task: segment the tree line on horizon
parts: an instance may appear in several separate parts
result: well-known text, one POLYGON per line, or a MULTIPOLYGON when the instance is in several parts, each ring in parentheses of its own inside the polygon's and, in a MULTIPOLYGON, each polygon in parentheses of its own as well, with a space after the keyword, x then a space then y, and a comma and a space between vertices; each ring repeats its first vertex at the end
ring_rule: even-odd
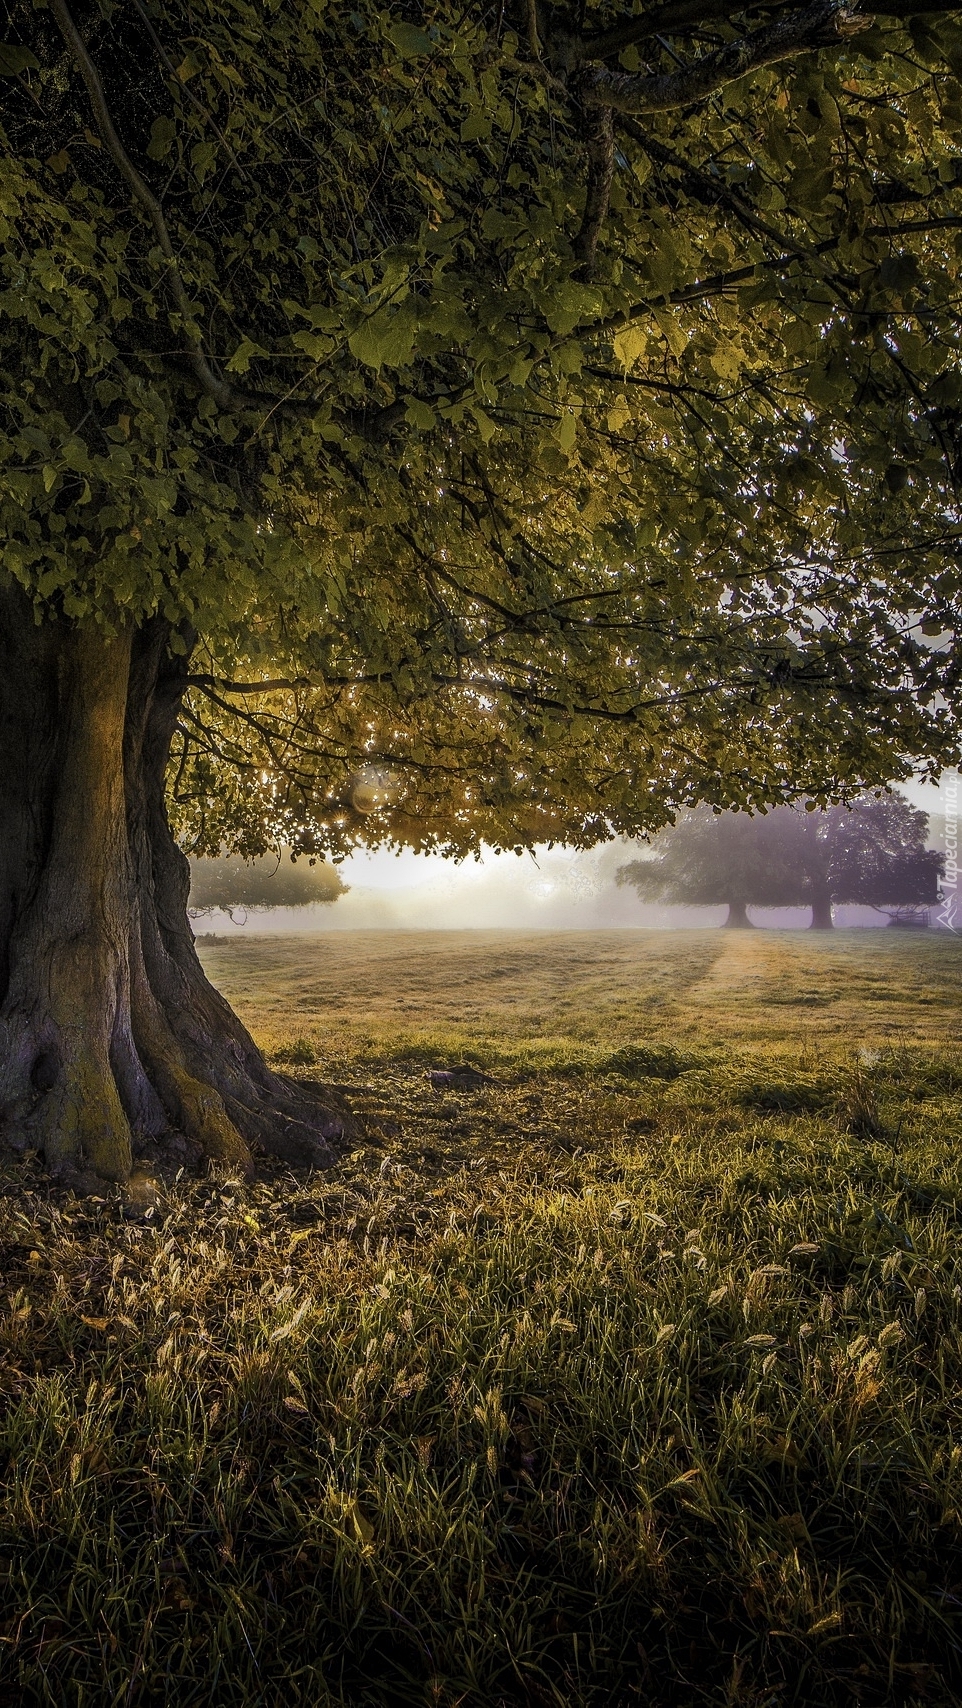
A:
POLYGON ((885 911, 924 907, 937 902, 944 855, 926 846, 929 829, 928 815, 897 794, 864 794, 851 803, 820 810, 812 803, 779 807, 756 815, 698 807, 680 814, 673 825, 656 838, 650 853, 618 868, 616 883, 633 887, 642 900, 695 905, 728 905, 727 927, 749 928, 748 906, 771 907, 810 906, 812 929, 832 929, 834 906, 853 902, 885 911))

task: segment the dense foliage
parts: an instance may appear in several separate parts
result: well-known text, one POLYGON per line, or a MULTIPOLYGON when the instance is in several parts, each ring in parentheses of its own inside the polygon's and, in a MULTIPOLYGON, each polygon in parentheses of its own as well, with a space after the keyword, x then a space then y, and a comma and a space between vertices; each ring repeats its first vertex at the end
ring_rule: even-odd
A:
POLYGON ((356 5, 226 0, 12 2, 4 35, 0 505, 7 567, 47 614, 112 623, 164 613, 193 652, 193 691, 181 725, 175 793, 182 832, 196 848, 333 847, 386 836, 449 849, 645 831, 686 800, 746 803, 836 792, 951 757, 956 744, 957 479, 962 403, 956 302, 962 204, 962 39, 955 16, 891 1, 875 20, 840 2, 724 8, 709 0, 635 6, 356 5), (368 764, 391 776, 373 811, 355 793, 368 764))
POLYGON ((293 862, 284 850, 248 861, 236 857, 204 858, 191 862, 190 914, 196 917, 215 910, 248 912, 280 907, 298 907, 333 904, 347 889, 335 867, 328 863, 293 862))
POLYGON ((627 863, 618 870, 616 882, 634 887, 643 899, 690 903, 794 906, 821 903, 860 903, 878 907, 935 903, 944 856, 927 847, 928 816, 895 793, 858 798, 854 803, 811 812, 786 806, 756 817, 701 808, 683 814, 658 838, 651 856, 627 863))

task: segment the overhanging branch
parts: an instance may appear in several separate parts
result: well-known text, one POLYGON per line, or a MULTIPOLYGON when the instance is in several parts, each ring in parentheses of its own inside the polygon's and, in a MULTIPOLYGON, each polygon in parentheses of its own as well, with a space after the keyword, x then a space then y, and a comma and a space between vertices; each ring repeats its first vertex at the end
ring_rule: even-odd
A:
MULTIPOLYGON (((722 0, 668 0, 665 4, 653 7, 639 16, 630 17, 602 32, 582 38, 580 44, 584 59, 598 60, 612 58, 631 46, 659 35, 673 35, 692 31, 702 25, 716 23, 730 17, 733 8, 722 0)), ((872 22, 868 13, 900 20, 927 15, 948 15, 959 11, 959 5, 949 0, 879 0, 869 0, 865 22, 872 22)), ((785 11, 791 0, 773 0, 771 4, 745 9, 772 13, 785 11)))
POLYGON ((596 66, 587 69, 579 78, 579 97, 583 105, 605 106, 622 113, 637 114, 671 110, 696 104, 748 72, 771 65, 830 40, 843 39, 870 25, 871 19, 855 11, 846 0, 822 0, 736 40, 671 74, 644 76, 596 66))

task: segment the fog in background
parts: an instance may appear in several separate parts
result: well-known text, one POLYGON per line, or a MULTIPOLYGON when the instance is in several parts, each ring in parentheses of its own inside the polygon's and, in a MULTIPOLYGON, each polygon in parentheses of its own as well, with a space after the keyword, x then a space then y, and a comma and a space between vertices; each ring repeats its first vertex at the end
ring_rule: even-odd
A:
MULTIPOLYGON (((298 931, 321 932, 367 929, 478 929, 579 930, 657 928, 702 928, 724 924, 727 907, 668 906, 641 902, 631 887, 616 888, 614 873, 644 845, 619 841, 584 852, 556 848, 539 850, 537 856, 487 853, 481 862, 470 859, 460 864, 409 852, 354 853, 338 868, 350 891, 331 905, 272 909, 231 918, 220 910, 195 919, 194 932, 219 936, 298 931)), ((901 787, 913 804, 932 814, 930 844, 940 847, 942 796, 937 786, 912 784, 901 787)), ((806 928, 811 917, 808 907, 751 910, 758 926, 806 928)), ((851 905, 835 908, 836 925, 887 927, 887 917, 868 907, 851 905)))

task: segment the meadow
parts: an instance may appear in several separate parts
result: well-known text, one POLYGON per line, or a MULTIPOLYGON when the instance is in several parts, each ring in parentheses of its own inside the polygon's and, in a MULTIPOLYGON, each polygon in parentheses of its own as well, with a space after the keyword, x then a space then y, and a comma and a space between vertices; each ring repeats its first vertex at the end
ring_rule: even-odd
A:
POLYGON ((135 1184, 131 1199, 76 1199, 22 1163, 5 1167, 0 1184, 0 1582, 0 1697, 21 1704, 367 1708, 825 1708, 853 1704, 955 1708, 962 1697, 962 947, 943 933, 875 932, 364 933, 204 940, 207 969, 280 1067, 345 1086, 365 1125, 357 1147, 325 1175, 297 1176, 277 1168, 135 1184), (439 1086, 428 1074, 465 1063, 476 1075, 439 1086))

